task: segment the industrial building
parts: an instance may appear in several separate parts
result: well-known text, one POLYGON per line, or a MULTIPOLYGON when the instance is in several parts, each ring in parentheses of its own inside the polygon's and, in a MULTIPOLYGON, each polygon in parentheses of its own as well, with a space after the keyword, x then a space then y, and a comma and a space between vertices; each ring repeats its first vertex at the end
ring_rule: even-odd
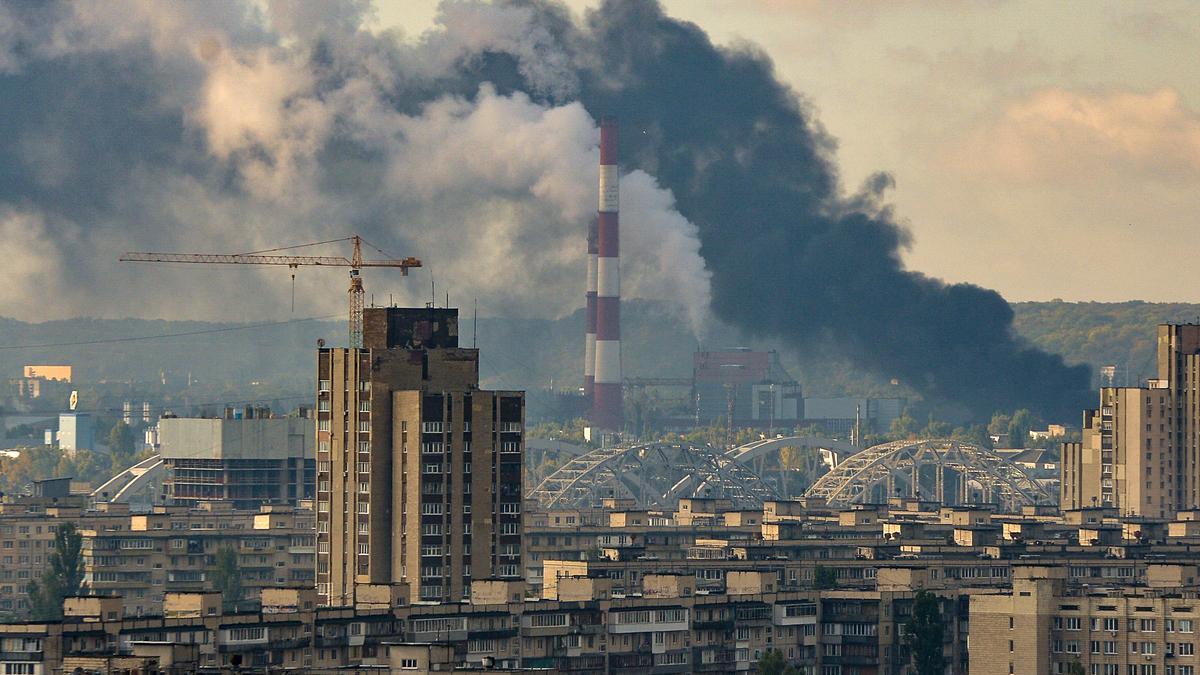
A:
POLYGON ((403 587, 411 601, 451 601, 468 595, 472 578, 521 577, 521 527, 524 400, 523 392, 479 390, 478 350, 458 347, 458 309, 440 308, 403 309, 394 307, 364 309, 362 348, 321 348, 318 353, 317 427, 318 594, 323 605, 354 605, 356 589, 363 585, 403 587))
POLYGON ((57 434, 58 447, 68 456, 74 456, 79 450, 90 451, 95 450, 95 430, 94 421, 90 413, 76 412, 69 412, 59 414, 59 426, 57 434))
POLYGON ((792 428, 804 418, 804 404, 799 383, 784 370, 776 352, 753 351, 748 349, 733 350, 696 352, 693 357, 692 397, 695 402, 695 424, 727 423, 732 411, 733 427, 758 428, 767 429, 771 427, 792 428))
POLYGON ((226 501, 241 509, 255 509, 264 504, 296 504, 299 500, 315 498, 315 437, 314 420, 303 417, 272 417, 266 409, 249 409, 249 416, 235 416, 231 409, 226 418, 195 418, 163 417, 156 426, 159 452, 165 466, 164 495, 170 504, 193 505, 203 501, 226 501))
POLYGON ((905 398, 880 398, 842 397, 828 398, 810 397, 804 399, 804 425, 820 427, 827 434, 838 436, 850 435, 859 426, 863 435, 874 433, 886 433, 890 430, 892 422, 902 415, 907 402, 905 398))
POLYGON ((1062 444, 1061 507, 1113 506, 1124 514, 1165 517, 1199 505, 1200 467, 1196 456, 1200 446, 1200 324, 1164 324, 1157 327, 1157 377, 1140 387, 1101 387, 1098 408, 1084 411, 1081 441, 1062 444))

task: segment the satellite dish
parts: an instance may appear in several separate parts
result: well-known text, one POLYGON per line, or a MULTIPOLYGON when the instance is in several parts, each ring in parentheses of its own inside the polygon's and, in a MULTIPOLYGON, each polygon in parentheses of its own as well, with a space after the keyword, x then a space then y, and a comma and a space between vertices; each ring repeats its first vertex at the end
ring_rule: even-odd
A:
POLYGON ((78 401, 78 390, 73 390, 70 395, 69 406, 71 411, 75 411, 77 407, 78 401))

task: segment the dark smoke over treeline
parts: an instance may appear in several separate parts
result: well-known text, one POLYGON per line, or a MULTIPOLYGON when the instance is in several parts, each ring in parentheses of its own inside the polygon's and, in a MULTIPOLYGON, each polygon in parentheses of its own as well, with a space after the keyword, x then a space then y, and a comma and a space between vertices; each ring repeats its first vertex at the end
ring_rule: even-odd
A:
MULTIPOLYGON (((702 326, 710 295, 712 314, 756 337, 779 338, 795 349, 832 344, 869 369, 902 380, 933 400, 959 403, 978 416, 1023 405, 1069 420, 1085 401, 1088 373, 1015 338, 1010 306, 995 292, 965 284, 948 285, 904 269, 899 256, 908 236, 881 200, 891 178, 879 174, 855 196, 842 194, 829 138, 759 52, 715 48, 701 28, 666 17, 655 1, 609 0, 578 22, 552 2, 446 3, 436 30, 409 44, 360 29, 364 3, 271 3, 265 17, 238 1, 187 6, 129 1, 126 13, 89 2, 2 10, 13 29, 0 36, 0 115, 15 122, 0 130, 0 153, 22 160, 0 172, 0 248, 31 250, 65 279, 64 304, 84 312, 95 303, 78 285, 94 290, 107 271, 78 261, 98 250, 105 255, 135 246, 209 250, 218 239, 235 241, 219 248, 248 250, 337 234, 334 223, 349 223, 394 247, 410 247, 497 311, 564 313, 582 301, 582 230, 595 204, 594 118, 612 113, 622 124, 624 264, 629 295, 683 301, 694 325, 702 326), (56 107, 56 95, 78 82, 89 95, 56 107), (430 224, 397 231, 396 222, 430 224)), ((212 277, 191 308, 216 312, 240 291, 239 281, 212 277)), ((182 290, 163 276, 139 305, 145 311, 168 311, 170 289, 182 290)), ((143 281, 122 271, 121 288, 143 281)))

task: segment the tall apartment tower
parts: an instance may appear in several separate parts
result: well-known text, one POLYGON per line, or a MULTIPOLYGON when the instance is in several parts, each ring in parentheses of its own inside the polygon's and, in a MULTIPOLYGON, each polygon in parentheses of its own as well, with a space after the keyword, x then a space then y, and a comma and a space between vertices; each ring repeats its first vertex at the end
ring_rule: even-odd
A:
POLYGON ((320 348, 318 354, 317 433, 317 578, 319 601, 328 606, 354 605, 357 585, 401 585, 410 601, 457 601, 469 595, 471 579, 521 577, 522 495, 521 476, 524 428, 524 392, 488 391, 478 389, 478 350, 458 347, 458 317, 456 308, 371 308, 364 310, 363 348, 320 348))
POLYGON ((1065 509, 1101 506, 1115 507, 1120 514, 1153 517, 1173 517, 1176 511, 1197 508, 1200 477, 1196 451, 1200 448, 1200 324, 1159 325, 1157 340, 1157 376, 1141 387, 1103 387, 1100 391, 1100 408, 1084 411, 1081 442, 1063 444, 1060 505, 1065 509))

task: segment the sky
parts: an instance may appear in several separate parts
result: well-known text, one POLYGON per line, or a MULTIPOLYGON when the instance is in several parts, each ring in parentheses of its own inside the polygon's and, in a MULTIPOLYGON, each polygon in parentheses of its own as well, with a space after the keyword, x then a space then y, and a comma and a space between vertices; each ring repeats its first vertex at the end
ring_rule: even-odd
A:
MULTIPOLYGON (((1200 285, 1182 282, 1200 250, 1200 77, 1200 3, 1013 0, 958 1, 664 0, 669 15, 696 23, 720 44, 754 43, 771 57, 780 77, 805 98, 836 142, 843 183, 851 191, 875 171, 888 171, 896 181, 888 197, 913 237, 903 257, 908 267, 953 282, 970 282, 998 290, 1009 300, 1174 301, 1200 302, 1200 285)), ((438 0, 377 1, 376 26, 398 28, 411 39, 434 25, 438 0)), ((567 0, 579 16, 596 4, 595 0, 567 0)))

